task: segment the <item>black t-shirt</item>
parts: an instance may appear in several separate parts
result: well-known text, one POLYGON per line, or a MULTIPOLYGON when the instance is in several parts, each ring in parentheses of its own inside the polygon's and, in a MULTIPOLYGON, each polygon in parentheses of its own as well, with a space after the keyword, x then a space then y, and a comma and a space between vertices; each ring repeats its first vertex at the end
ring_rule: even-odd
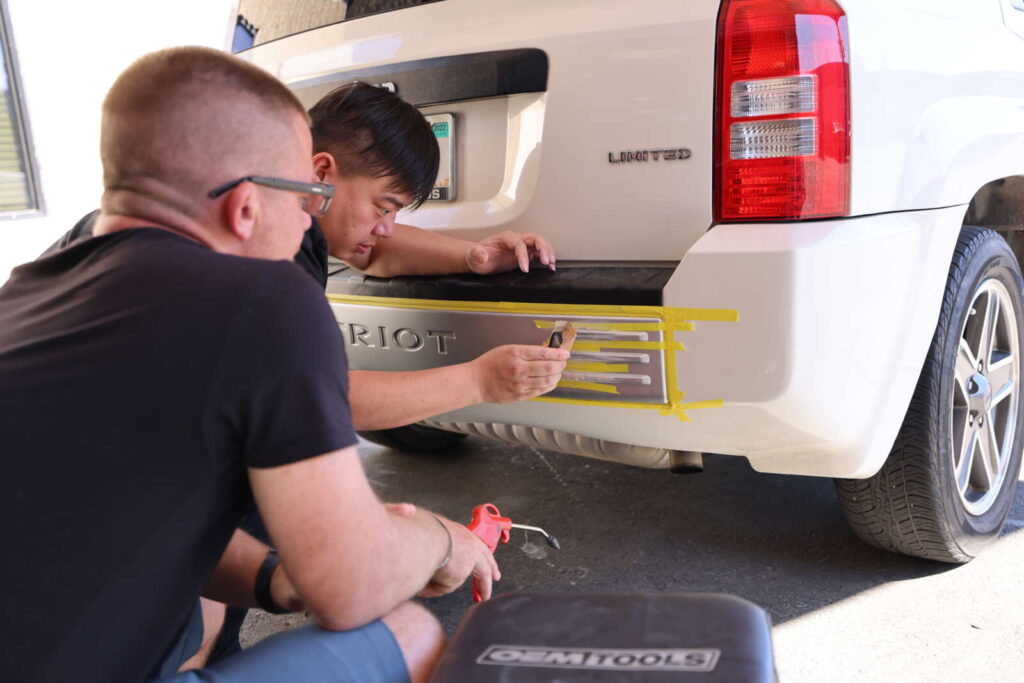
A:
POLYGON ((221 255, 171 232, 144 227, 85 240, 15 270, 0 292, 0 425, 4 490, 0 500, 0 531, 4 558, 0 565, 1 642, 0 681, 141 681, 152 675, 174 641, 239 520, 241 509, 250 496, 245 468, 277 466, 347 447, 357 442, 348 418, 346 362, 340 332, 320 289, 293 264, 221 255))
POLYGON ((326 289, 328 273, 328 247, 326 239, 317 221, 313 219, 310 227, 305 234, 299 251, 294 257, 295 263, 301 267, 320 285, 321 290, 326 289))
MULTIPOLYGON (((294 257, 295 263, 308 273, 314 280, 320 284, 321 289, 325 289, 328 275, 328 246, 324 235, 317 221, 313 219, 310 227, 305 233, 299 250, 294 257)), ((72 229, 66 233, 56 242, 48 248, 44 255, 50 254, 69 245, 81 238, 92 236, 95 221, 99 214, 100 210, 95 210, 81 218, 72 229)))

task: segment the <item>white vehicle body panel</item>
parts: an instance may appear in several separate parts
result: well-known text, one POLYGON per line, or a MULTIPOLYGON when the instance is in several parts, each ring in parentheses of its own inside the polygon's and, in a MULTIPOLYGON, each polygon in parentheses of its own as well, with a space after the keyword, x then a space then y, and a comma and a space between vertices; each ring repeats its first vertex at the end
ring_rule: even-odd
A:
POLYGON ((768 472, 847 477, 869 476, 883 464, 921 370, 921 361, 931 339, 948 268, 947 260, 959 231, 962 209, 951 209, 779 226, 727 225, 708 232, 687 255, 666 289, 666 305, 688 307, 696 300, 706 307, 738 309, 739 323, 698 322, 694 330, 675 334, 688 350, 677 354, 677 383, 688 403, 725 399, 725 407, 687 411, 689 422, 654 411, 527 402, 509 405, 482 404, 440 416, 439 421, 521 424, 643 446, 747 456, 755 469, 768 472), (900 329, 900 335, 880 333, 887 329, 900 329))
POLYGON ((1003 23, 998 0, 972 2, 919 0, 896 2, 881 0, 847 0, 842 3, 848 14, 851 51, 852 179, 851 215, 935 208, 968 203, 979 188, 992 180, 1020 174, 1024 148, 1024 61, 1024 42, 1003 23))
POLYGON ((716 24, 719 0, 610 2, 447 0, 310 31, 256 48, 245 54, 314 100, 343 79, 345 70, 502 49, 540 48, 550 62, 547 91, 427 107, 425 113, 452 112, 456 115, 459 188, 455 202, 431 204, 402 216, 402 221, 472 240, 502 229, 543 232, 556 245, 561 260, 679 262, 663 294, 665 307, 735 310, 735 323, 699 322, 693 330, 675 334, 688 350, 676 352, 677 383, 687 402, 724 401, 724 406, 687 411, 690 422, 652 410, 537 402, 475 406, 439 417, 439 421, 524 425, 638 446, 743 455, 762 471, 842 477, 870 477, 885 460, 913 392, 934 328, 955 242, 970 200, 986 182, 1024 174, 1024 13, 1010 0, 844 0, 849 28, 852 136, 850 217, 819 221, 712 226, 716 24), (611 164, 608 152, 680 146, 692 150, 691 158, 673 163, 611 164))
MULTIPOLYGON (((501 230, 543 231, 565 259, 678 260, 711 224, 711 172, 715 26, 718 0, 638 0, 625 11, 622 3, 466 0, 447 1, 364 18, 279 40, 244 54, 299 91, 337 71, 453 55, 529 47, 544 49, 550 61, 547 93, 509 101, 505 135, 471 129, 457 137, 458 175, 469 182, 467 199, 423 208, 400 216, 400 221, 474 240, 501 230), (690 148, 691 159, 657 164, 609 164, 608 152, 666 147, 690 148), (506 143, 495 150, 495 139, 506 143)), ((425 108, 425 113, 454 111, 467 126, 493 126, 467 115, 488 105, 480 101, 425 108)))

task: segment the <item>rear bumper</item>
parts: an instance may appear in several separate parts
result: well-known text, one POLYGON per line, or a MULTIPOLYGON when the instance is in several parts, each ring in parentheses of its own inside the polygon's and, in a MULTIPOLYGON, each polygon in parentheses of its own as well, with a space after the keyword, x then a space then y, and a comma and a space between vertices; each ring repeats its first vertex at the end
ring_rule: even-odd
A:
MULTIPOLYGON (((346 297, 328 293, 340 323, 350 324, 355 315, 369 331, 356 345, 349 328, 344 329, 353 367, 367 369, 411 369, 467 360, 493 345, 512 342, 537 343, 544 338, 543 321, 576 316, 581 325, 604 320, 631 329, 651 325, 643 352, 661 360, 646 368, 655 384, 662 382, 663 394, 629 398, 631 389, 618 387, 615 394, 574 389, 550 398, 509 405, 480 404, 439 417, 445 421, 526 425, 638 446, 741 455, 760 471, 838 477, 871 476, 883 463, 901 423, 934 330, 951 256, 965 209, 958 208, 796 224, 717 226, 704 235, 681 261, 662 292, 662 306, 583 307, 571 304, 513 304, 346 297), (397 324, 414 330, 424 343, 416 349, 391 349, 388 355, 372 351, 365 342, 372 339, 378 321, 392 340, 397 324), (489 337, 495 316, 523 319, 521 339, 511 332, 489 337), (438 332, 450 332, 463 341, 460 353, 440 354, 438 332)), ((402 333, 407 346, 415 346, 416 337, 402 333)), ((637 351, 620 345, 599 351, 637 351)), ((631 375, 646 371, 630 365, 631 375)))

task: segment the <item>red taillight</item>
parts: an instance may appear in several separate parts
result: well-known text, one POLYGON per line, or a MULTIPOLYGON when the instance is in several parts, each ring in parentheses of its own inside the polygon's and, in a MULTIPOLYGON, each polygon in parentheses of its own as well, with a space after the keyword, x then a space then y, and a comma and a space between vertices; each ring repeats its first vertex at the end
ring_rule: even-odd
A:
POLYGON ((715 215, 717 221, 741 221, 815 218, 846 215, 849 211, 850 126, 848 49, 845 13, 835 0, 724 0, 718 19, 718 39, 715 138, 715 215))

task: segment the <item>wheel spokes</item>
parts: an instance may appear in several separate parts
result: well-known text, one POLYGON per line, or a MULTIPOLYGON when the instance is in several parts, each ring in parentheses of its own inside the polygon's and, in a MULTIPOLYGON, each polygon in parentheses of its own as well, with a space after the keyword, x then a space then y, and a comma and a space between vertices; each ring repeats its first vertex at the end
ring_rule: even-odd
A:
POLYGON ((977 474, 975 486, 982 491, 987 492, 994 486, 999 470, 999 448, 991 421, 987 420, 984 425, 978 431, 978 445, 976 458, 978 462, 976 466, 977 474))
POLYGON ((993 408, 1002 401, 1012 395, 1015 389, 1014 376, 1014 359, 1012 354, 995 352, 989 371, 988 378, 992 388, 992 399, 991 404, 993 408))
POLYGON ((987 291, 985 297, 985 310, 976 358, 981 364, 980 370, 989 366, 992 356, 992 351, 995 339, 1000 310, 1000 300, 994 291, 987 291))
POLYGON ((955 378, 965 403, 969 397, 968 386, 969 379, 976 373, 977 361, 966 339, 961 338, 957 354, 955 368, 955 378))
POLYGON ((956 466, 956 479, 958 488, 962 495, 966 491, 971 477, 977 446, 977 434, 975 430, 969 427, 965 427, 961 446, 960 459, 956 466))

